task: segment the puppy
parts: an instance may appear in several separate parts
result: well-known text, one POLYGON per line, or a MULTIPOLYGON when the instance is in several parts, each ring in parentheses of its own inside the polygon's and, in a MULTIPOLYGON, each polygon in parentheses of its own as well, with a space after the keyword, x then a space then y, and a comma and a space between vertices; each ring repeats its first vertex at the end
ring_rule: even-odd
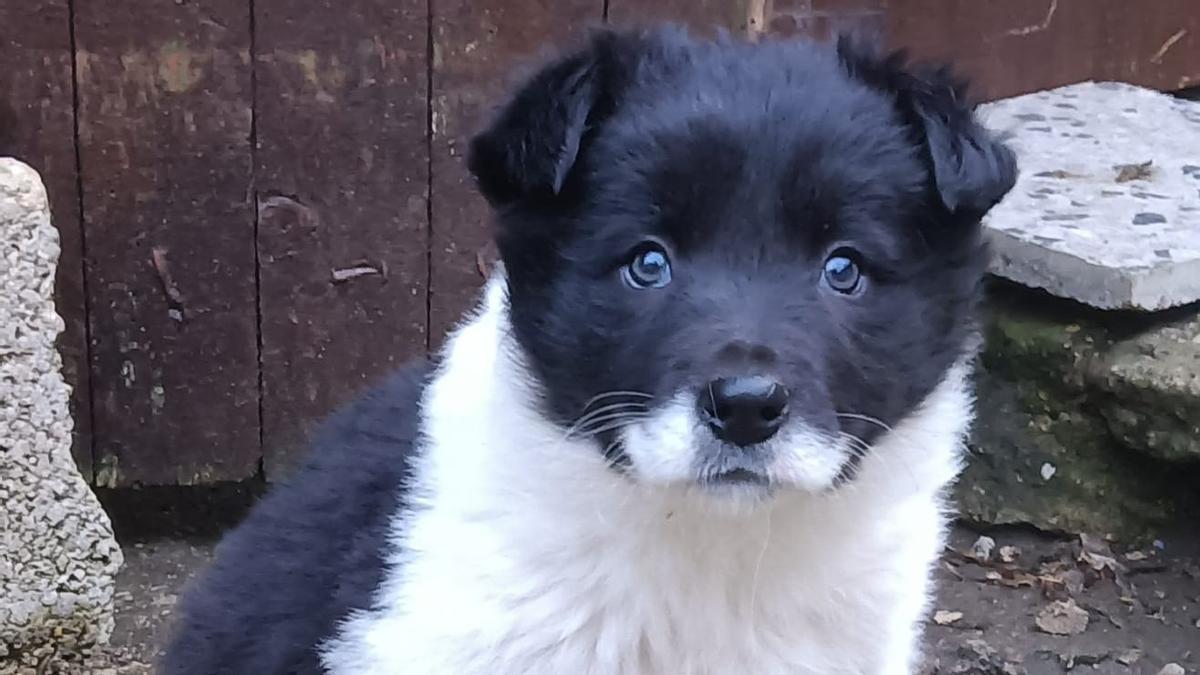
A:
POLYGON ((469 167, 497 214, 496 238, 503 263, 433 366, 408 369, 328 422, 310 462, 288 486, 276 489, 222 545, 212 570, 187 598, 164 672, 174 675, 325 673, 340 675, 718 674, 903 675, 913 671, 931 575, 947 523, 946 489, 956 475, 971 414, 970 371, 976 343, 973 316, 987 259, 979 220, 1013 186, 1015 157, 976 123, 961 86, 943 70, 920 70, 848 44, 702 42, 668 29, 597 34, 586 48, 550 64, 528 81, 471 146, 469 167))

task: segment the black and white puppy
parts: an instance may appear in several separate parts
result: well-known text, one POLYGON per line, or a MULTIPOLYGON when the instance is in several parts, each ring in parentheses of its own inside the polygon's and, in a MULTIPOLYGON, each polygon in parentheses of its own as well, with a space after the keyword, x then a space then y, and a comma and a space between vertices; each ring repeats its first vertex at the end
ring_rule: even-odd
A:
POLYGON ((636 33, 606 33, 533 77, 471 146, 470 168, 496 211, 502 266, 433 366, 401 374, 329 422, 310 463, 288 486, 275 490, 223 544, 213 569, 187 598, 165 671, 172 675, 331 673, 341 675, 718 674, 903 675, 912 671, 934 563, 947 521, 946 489, 955 477, 971 412, 969 373, 975 345, 973 315, 986 260, 979 222, 1015 181, 1015 158, 976 122, 960 85, 944 71, 915 69, 846 44, 700 42, 672 28, 636 33))

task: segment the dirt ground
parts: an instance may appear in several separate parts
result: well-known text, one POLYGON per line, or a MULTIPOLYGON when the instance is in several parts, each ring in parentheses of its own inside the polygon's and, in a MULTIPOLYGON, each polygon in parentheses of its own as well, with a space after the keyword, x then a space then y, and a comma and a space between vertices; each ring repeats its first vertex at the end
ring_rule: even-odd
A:
MULTIPOLYGON (((1094 538, 1058 538, 1023 530, 988 531, 991 543, 976 530, 963 526, 956 528, 937 572, 939 591, 928 620, 926 660, 920 675, 1059 675, 1063 673, 1200 675, 1200 528, 1129 551, 1094 538)), ((215 538, 237 516, 213 510, 187 520, 204 526, 182 532, 170 522, 178 515, 167 510, 110 503, 128 561, 118 580, 116 630, 110 650, 89 672, 99 675, 142 675, 151 673, 169 632, 174 604, 181 589, 211 559, 215 538), (135 532, 120 526, 124 510, 137 509, 140 526, 135 532)))

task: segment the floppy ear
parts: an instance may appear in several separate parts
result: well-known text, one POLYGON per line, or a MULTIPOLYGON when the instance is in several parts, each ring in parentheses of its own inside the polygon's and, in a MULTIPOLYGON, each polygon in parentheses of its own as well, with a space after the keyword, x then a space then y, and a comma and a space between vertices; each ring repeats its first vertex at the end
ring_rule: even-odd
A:
POLYGON ((472 139, 467 166, 476 179, 482 193, 493 205, 500 206, 526 198, 554 196, 561 191, 581 152, 589 126, 610 106, 615 87, 613 73, 616 34, 604 32, 596 34, 588 48, 546 66, 529 80, 503 108, 487 129, 472 139))
POLYGON ((899 111, 925 149, 933 187, 947 211, 956 217, 972 220, 980 219, 1013 188, 1017 175, 1017 165, 1014 153, 979 124, 968 101, 965 82, 955 78, 948 68, 909 69, 901 52, 881 57, 875 50, 843 37, 838 42, 838 56, 847 70, 854 78, 893 97, 899 111))

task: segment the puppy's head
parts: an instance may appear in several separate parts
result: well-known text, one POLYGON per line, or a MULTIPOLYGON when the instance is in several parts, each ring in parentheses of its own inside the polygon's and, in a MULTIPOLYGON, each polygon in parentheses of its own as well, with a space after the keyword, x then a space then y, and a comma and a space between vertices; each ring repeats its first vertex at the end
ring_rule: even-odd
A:
POLYGON ((673 29, 641 33, 602 33, 587 48, 546 67, 526 84, 471 146, 470 169, 498 214, 497 242, 507 271, 512 328, 534 372, 546 414, 576 435, 595 438, 597 450, 638 481, 698 485, 720 492, 768 492, 773 488, 822 490, 851 473, 857 457, 892 426, 913 412, 963 356, 971 333, 971 316, 986 258, 978 221, 1015 182, 1014 156, 976 124, 961 87, 943 71, 917 70, 849 44, 697 42, 673 29))

